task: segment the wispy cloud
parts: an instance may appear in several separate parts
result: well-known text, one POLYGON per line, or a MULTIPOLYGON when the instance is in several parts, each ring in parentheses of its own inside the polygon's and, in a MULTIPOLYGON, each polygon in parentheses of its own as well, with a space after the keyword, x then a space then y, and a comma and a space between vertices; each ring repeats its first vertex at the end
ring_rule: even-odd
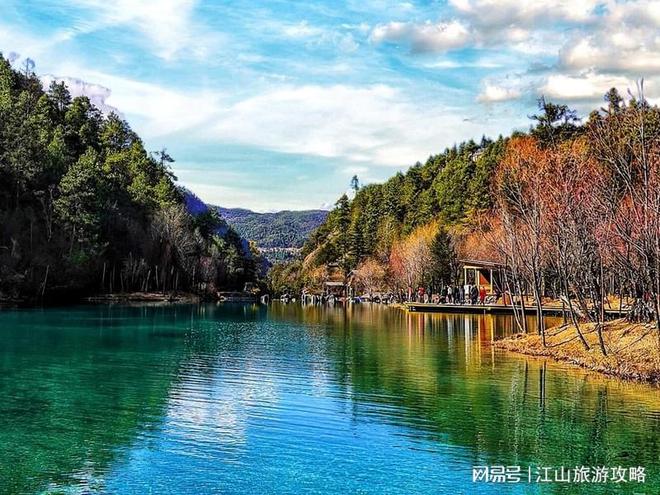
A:
POLYGON ((317 37, 323 35, 325 32, 325 30, 319 27, 310 25, 308 21, 300 21, 300 22, 291 24, 287 24, 282 27, 282 33, 286 36, 292 38, 302 38, 317 37))
POLYGON ((288 153, 300 153, 312 156, 339 158, 353 162, 399 167, 412 162, 416 157, 425 156, 436 150, 439 142, 451 143, 470 130, 460 126, 460 116, 450 108, 418 101, 398 89, 384 85, 361 87, 342 85, 325 86, 307 85, 279 87, 238 102, 222 113, 218 121, 212 128, 212 136, 229 141, 240 142, 288 153))
POLYGON ((130 0, 115 0, 111 2, 104 0, 69 0, 70 4, 84 11, 88 14, 83 21, 72 27, 69 31, 74 35, 79 32, 88 33, 115 27, 127 28, 142 36, 150 45, 154 54, 168 61, 179 57, 186 58, 194 57, 201 58, 210 56, 215 48, 222 43, 224 38, 221 33, 209 30, 198 18, 195 11, 198 6, 198 0, 144 0, 137 2, 130 0))
POLYGON ((354 172, 364 179, 378 179, 463 139, 509 132, 513 128, 526 128, 536 98, 542 94, 585 110, 601 104, 603 93, 613 85, 624 91, 635 86, 637 79, 645 76, 647 97, 660 98, 660 0, 450 0, 446 2, 367 0, 300 2, 213 2, 209 0, 69 0, 38 2, 5 1, 0 19, 0 51, 21 53, 16 65, 29 56, 37 62, 37 71, 47 83, 54 78, 67 82, 73 94, 86 94, 104 111, 118 110, 154 148, 162 146, 184 150, 176 159, 186 181, 216 198, 233 194, 233 203, 270 209, 280 200, 289 207, 315 206, 343 191, 354 172), (284 179, 272 193, 258 188, 265 172, 284 179), (243 147, 238 158, 227 151, 233 146, 243 147), (197 168, 184 168, 193 161, 197 168))
POLYGON ((308 85, 300 86, 284 85, 232 102, 228 95, 215 92, 178 92, 159 86, 97 72, 76 69, 94 83, 72 78, 45 76, 44 81, 57 80, 67 82, 74 95, 85 94, 107 111, 118 110, 129 117, 143 135, 149 138, 161 138, 194 132, 195 139, 207 142, 239 144, 285 153, 340 159, 353 164, 349 168, 355 172, 367 169, 367 165, 400 168, 437 150, 438 143, 450 144, 463 138, 466 132, 483 133, 483 128, 469 130, 461 121, 460 114, 451 108, 419 101, 398 89, 385 85, 362 87, 346 85, 308 85))

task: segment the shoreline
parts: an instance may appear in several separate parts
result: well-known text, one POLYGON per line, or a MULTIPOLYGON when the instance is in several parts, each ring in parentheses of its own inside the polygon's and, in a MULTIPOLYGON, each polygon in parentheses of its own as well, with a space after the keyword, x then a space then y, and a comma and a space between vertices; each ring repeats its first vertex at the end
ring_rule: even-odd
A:
MULTIPOLYGON (((624 317, 606 322, 602 330, 607 356, 603 355, 600 348, 595 323, 581 323, 580 328, 591 349, 586 350, 579 341, 575 328, 571 323, 546 328, 546 346, 544 347, 540 336, 534 333, 519 333, 491 342, 492 347, 522 356, 549 358, 555 362, 568 364, 576 368, 594 372, 606 377, 618 379, 622 381, 642 383, 660 387, 660 337, 654 323, 629 323, 624 317)), ((406 312, 418 313, 506 314, 503 307, 412 303, 398 303, 389 306, 406 312), (418 308, 411 310, 411 306, 418 308)), ((543 308, 547 314, 561 314, 561 309, 551 305, 543 308)))
POLYGON ((200 295, 188 292, 179 292, 175 293, 169 292, 138 292, 120 292, 96 294, 84 296, 73 294, 67 298, 63 297, 41 300, 33 298, 18 298, 0 297, 0 309, 23 308, 32 308, 75 305, 80 304, 120 304, 133 303, 138 304, 147 303, 170 304, 197 304, 203 302, 235 302, 254 303, 259 301, 255 295, 238 291, 217 292, 215 298, 206 298, 200 295))
POLYGON ((131 292, 129 293, 117 293, 95 294, 87 296, 73 295, 67 298, 62 297, 58 297, 50 299, 40 300, 32 298, 0 298, 0 309, 25 308, 53 307, 58 306, 69 306, 83 304, 104 304, 127 303, 196 303, 201 301, 201 298, 197 295, 185 292, 180 292, 176 294, 171 293, 151 292, 131 292))
POLYGON ((182 293, 142 292, 132 292, 128 293, 115 293, 101 294, 85 297, 82 302, 95 303, 124 303, 128 302, 143 303, 153 302, 162 303, 196 303, 200 301, 200 297, 194 294, 181 292, 182 293))
POLYGON ((600 350, 595 323, 584 323, 580 327, 590 347, 587 351, 579 341, 574 327, 569 324, 546 329, 546 348, 542 344, 541 337, 536 334, 518 334, 492 342, 493 347, 520 355, 552 358, 556 362, 566 363, 583 369, 623 380, 647 383, 656 386, 660 386, 660 345, 655 324, 630 323, 623 319, 606 322, 602 331, 607 355, 603 355, 600 350))

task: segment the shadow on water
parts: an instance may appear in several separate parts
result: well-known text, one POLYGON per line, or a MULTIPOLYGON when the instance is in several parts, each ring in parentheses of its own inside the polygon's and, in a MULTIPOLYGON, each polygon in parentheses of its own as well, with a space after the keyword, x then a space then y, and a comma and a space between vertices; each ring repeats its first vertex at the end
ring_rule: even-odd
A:
POLYGON ((268 307, 252 305, 154 306, 102 306, 0 312, 0 453, 0 482, 7 493, 69 492, 94 493, 300 493, 429 493, 654 493, 660 490, 660 391, 649 387, 616 381, 541 360, 497 352, 489 343, 514 331, 511 316, 409 314, 381 306, 358 305, 345 309, 273 304, 268 307), (644 486, 509 485, 503 486, 472 485, 471 466, 496 464, 530 466, 646 466, 647 482, 644 486))

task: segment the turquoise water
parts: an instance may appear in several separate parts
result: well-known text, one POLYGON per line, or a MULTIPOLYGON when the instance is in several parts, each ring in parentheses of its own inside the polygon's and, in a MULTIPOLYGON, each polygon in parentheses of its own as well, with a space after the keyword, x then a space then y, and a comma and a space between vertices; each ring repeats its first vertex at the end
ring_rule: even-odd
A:
POLYGON ((88 306, 68 309, 0 310, 0 454, 0 493, 224 494, 243 493, 442 493, 660 493, 660 392, 654 388, 615 381, 539 360, 494 352, 488 342, 511 331, 508 317, 406 314, 389 308, 358 305, 348 309, 291 306, 196 306, 88 306), (646 483, 527 483, 528 468, 591 466, 645 466, 646 483), (516 484, 472 482, 472 468, 481 465, 521 466, 526 479, 516 484))

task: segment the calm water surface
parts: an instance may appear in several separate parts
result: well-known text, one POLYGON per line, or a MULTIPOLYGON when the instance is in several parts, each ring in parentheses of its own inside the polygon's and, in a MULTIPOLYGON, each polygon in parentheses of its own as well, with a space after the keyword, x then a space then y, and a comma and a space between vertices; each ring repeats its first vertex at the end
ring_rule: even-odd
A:
POLYGON ((406 314, 389 308, 358 305, 348 309, 291 306, 202 306, 89 307, 0 311, 0 493, 222 494, 315 493, 469 494, 478 493, 660 493, 660 390, 644 386, 617 382, 554 364, 493 351, 488 342, 512 330, 508 317, 406 314), (495 465, 544 466, 645 466, 647 483, 622 485, 506 484, 471 483, 473 465, 495 465))

